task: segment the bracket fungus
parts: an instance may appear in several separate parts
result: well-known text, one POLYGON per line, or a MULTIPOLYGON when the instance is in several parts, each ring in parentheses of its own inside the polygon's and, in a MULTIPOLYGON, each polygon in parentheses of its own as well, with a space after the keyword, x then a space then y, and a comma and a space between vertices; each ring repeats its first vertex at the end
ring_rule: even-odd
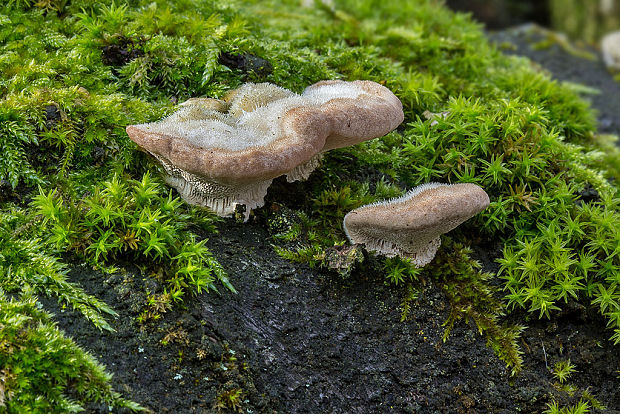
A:
POLYGON ((390 257, 397 255, 410 258, 417 267, 425 266, 433 259, 441 243, 440 235, 446 233, 483 210, 489 205, 489 198, 485 191, 475 184, 465 183, 452 185, 436 183, 429 183, 418 186, 401 197, 360 207, 350 212, 345 216, 343 226, 348 239, 355 244, 365 244, 367 249, 376 251, 390 257))
POLYGON ((223 100, 204 98, 194 98, 183 103, 178 111, 158 122, 127 126, 128 136, 161 163, 167 173, 166 182, 178 190, 187 203, 209 207, 222 217, 233 213, 237 204, 246 205, 246 220, 251 210, 263 205, 267 189, 274 178, 287 173, 289 180, 305 179, 318 164, 317 158, 321 152, 350 145, 384 135, 398 126, 403 120, 402 103, 386 88, 371 81, 323 81, 309 87, 300 95, 272 84, 246 84, 226 95, 223 100))

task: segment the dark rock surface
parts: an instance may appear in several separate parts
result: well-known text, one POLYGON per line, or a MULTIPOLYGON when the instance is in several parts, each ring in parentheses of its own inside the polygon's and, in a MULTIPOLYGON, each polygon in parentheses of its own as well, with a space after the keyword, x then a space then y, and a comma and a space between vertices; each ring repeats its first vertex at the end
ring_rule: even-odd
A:
POLYGON ((442 341, 443 327, 449 308, 444 295, 435 287, 430 286, 422 292, 408 321, 400 322, 398 291, 385 285, 380 274, 356 272, 346 284, 337 277, 286 262, 275 256, 268 242, 269 235, 257 225, 242 225, 227 221, 221 225, 221 237, 210 240, 210 246, 231 275, 237 275, 236 284, 239 294, 210 295, 202 298, 202 316, 224 337, 246 351, 257 388, 280 402, 278 412, 293 413, 483 412, 541 412, 556 392, 552 384, 554 380, 547 367, 567 358, 589 374, 575 377, 577 384, 588 386, 610 408, 620 408, 620 381, 615 379, 613 371, 620 368, 620 357, 604 336, 603 321, 581 309, 552 322, 537 322, 524 334, 525 368, 521 375, 512 379, 505 366, 486 345, 474 326, 459 324, 446 343, 442 341))
POLYGON ((260 57, 250 54, 237 54, 224 52, 219 55, 218 59, 219 63, 233 69, 237 69, 246 74, 253 74, 259 77, 264 77, 270 74, 273 70, 272 64, 268 61, 260 57))
MULTIPOLYGON (((227 292, 205 294, 187 303, 187 309, 167 312, 161 320, 141 326, 135 320, 145 302, 141 278, 137 271, 107 277, 82 267, 75 268, 71 278, 114 307, 122 316, 113 323, 116 333, 100 332, 75 312, 61 311, 49 300, 45 306, 55 308, 59 325, 114 372, 117 389, 156 412, 184 413, 217 412, 214 401, 223 390, 240 387, 244 393, 243 412, 280 413, 491 413, 542 412, 553 397, 560 403, 575 403, 586 388, 607 406, 607 412, 620 409, 620 355, 608 339, 602 319, 581 307, 574 307, 550 321, 533 318, 520 343, 524 356, 524 371, 514 379, 474 326, 459 322, 446 342, 442 340, 449 305, 440 290, 429 283, 414 304, 408 321, 400 322, 401 291, 385 285, 379 271, 356 272, 345 282, 337 276, 282 260, 273 250, 268 232, 262 223, 237 223, 227 220, 219 224, 220 234, 209 239, 208 245, 228 273, 239 294, 227 292), (572 397, 558 390, 550 370, 555 362, 570 359, 579 371, 570 378, 578 390, 572 397), (235 351, 236 361, 228 361, 229 350, 235 351)), ((103 412, 106 407, 90 407, 90 412, 103 412)))
POLYGON ((447 0, 446 5, 453 10, 463 12, 471 12, 475 19, 485 24, 488 29, 500 29, 528 22, 534 22, 545 26, 550 24, 550 13, 548 1, 544 0, 447 0))

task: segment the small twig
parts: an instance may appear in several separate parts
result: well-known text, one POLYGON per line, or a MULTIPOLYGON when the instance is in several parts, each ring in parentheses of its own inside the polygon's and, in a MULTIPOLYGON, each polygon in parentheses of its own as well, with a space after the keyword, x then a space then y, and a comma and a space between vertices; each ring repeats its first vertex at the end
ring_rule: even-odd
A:
POLYGON ((543 341, 541 339, 541 343, 544 356, 545 360, 545 365, 548 371, 548 369, 549 369, 547 361, 547 357, 543 341))

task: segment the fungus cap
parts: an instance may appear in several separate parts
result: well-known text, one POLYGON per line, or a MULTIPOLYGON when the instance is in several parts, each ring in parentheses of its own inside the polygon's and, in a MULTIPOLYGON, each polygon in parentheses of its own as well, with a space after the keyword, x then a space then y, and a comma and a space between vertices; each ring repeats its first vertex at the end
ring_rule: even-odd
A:
POLYGON ((294 105, 267 106, 237 118, 225 113, 193 106, 185 107, 163 120, 155 123, 127 126, 127 133, 140 146, 150 152, 166 158, 177 167, 192 173, 226 183, 253 181, 266 178, 275 178, 316 154, 323 147, 325 139, 329 132, 330 122, 318 109, 294 105))
POLYGON ((321 104, 321 109, 332 122, 332 130, 322 151, 354 145, 386 134, 398 127, 404 120, 404 115, 401 101, 387 88, 375 82, 363 80, 348 82, 337 80, 320 81, 310 86, 303 91, 303 97, 321 104))
POLYGON ((286 98, 297 96, 294 92, 270 83, 247 83, 238 88, 230 91, 224 96, 224 101, 228 103, 229 107, 229 114, 236 117, 241 117, 244 113, 253 111, 260 107, 266 106, 271 102, 286 98))
POLYGON ((404 115, 401 102, 389 89, 375 82, 361 80, 350 82, 335 80, 321 81, 306 88, 301 96, 315 105, 320 105, 323 112, 331 121, 331 131, 321 152, 311 159, 286 175, 289 182, 306 179, 320 164, 322 153, 330 150, 354 145, 375 138, 383 136, 398 127, 404 120, 404 115))
POLYGON ((228 105, 225 101, 217 99, 207 98, 191 98, 186 101, 180 104, 179 107, 185 107, 192 106, 200 108, 209 109, 219 112, 226 112, 228 105))
POLYGON ((317 164, 317 158, 323 150, 349 145, 387 133, 402 121, 402 107, 396 97, 383 86, 366 81, 345 82, 341 81, 329 81, 310 86, 301 96, 272 84, 246 84, 228 94, 222 101, 206 98, 194 98, 184 103, 177 112, 158 122, 127 126, 127 132, 131 139, 160 161, 168 173, 167 182, 178 190, 186 201, 211 208, 221 215, 232 214, 236 204, 246 204, 246 212, 263 204, 263 198, 272 179, 284 174, 291 174, 299 178, 305 178, 317 164), (385 112, 385 117, 380 117, 379 111, 385 112))
POLYGON ((367 248, 389 256, 397 255, 410 258, 416 266, 421 267, 429 263, 434 257, 440 245, 440 235, 448 232, 486 208, 489 204, 489 198, 485 191, 477 185, 468 183, 450 185, 435 183, 429 183, 417 187, 401 197, 364 206, 350 212, 345 216, 343 226, 349 240, 353 243, 365 244, 367 248))
POLYGON ((299 107, 283 110, 269 118, 263 123, 239 125, 239 121, 225 114, 191 106, 182 109, 159 123, 128 126, 127 133, 140 147, 144 148, 161 162, 169 176, 165 180, 178 190, 183 198, 190 203, 212 208, 217 214, 224 216, 234 212, 235 204, 246 204, 246 212, 263 204, 263 198, 272 179, 292 170, 300 164, 309 160, 320 151, 329 132, 329 122, 320 111, 299 107), (273 118, 280 119, 276 125, 267 123, 273 118))

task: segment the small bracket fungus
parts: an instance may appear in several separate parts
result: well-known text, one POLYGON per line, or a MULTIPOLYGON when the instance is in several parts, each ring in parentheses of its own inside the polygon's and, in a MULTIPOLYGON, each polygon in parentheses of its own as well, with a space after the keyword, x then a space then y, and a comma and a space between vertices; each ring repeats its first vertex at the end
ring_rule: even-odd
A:
POLYGON ((252 209, 262 206, 268 188, 274 178, 286 174, 295 179, 305 179, 318 164, 318 156, 323 151, 350 145, 386 134, 403 121, 402 103, 386 88, 371 81, 324 81, 308 87, 301 96, 271 83, 247 84, 227 94, 224 99, 194 98, 183 103, 177 112, 158 122, 127 126, 127 132, 131 139, 161 162, 167 174, 166 180, 188 203, 208 207, 223 216, 232 214, 237 204, 246 205, 246 220, 252 209))
POLYGON ((440 245, 440 235, 448 232, 486 208, 489 204, 489 197, 483 189, 476 185, 467 183, 450 185, 435 183, 429 183, 417 187, 401 197, 364 206, 350 212, 344 217, 344 230, 351 243, 364 243, 368 249, 376 251, 390 257, 397 255, 410 258, 416 266, 421 267, 429 263, 434 257, 440 245))

